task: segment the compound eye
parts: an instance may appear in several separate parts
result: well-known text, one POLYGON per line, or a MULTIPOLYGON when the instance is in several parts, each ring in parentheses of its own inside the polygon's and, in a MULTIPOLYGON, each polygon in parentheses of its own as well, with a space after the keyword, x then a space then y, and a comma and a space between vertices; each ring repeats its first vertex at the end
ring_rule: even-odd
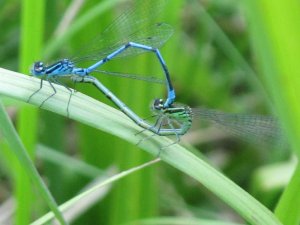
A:
POLYGON ((44 70, 44 66, 43 62, 36 62, 34 65, 34 70, 37 72, 42 72, 44 70))
POLYGON ((155 99, 153 105, 154 108, 158 110, 159 110, 163 109, 164 105, 163 103, 164 103, 163 99, 155 99))

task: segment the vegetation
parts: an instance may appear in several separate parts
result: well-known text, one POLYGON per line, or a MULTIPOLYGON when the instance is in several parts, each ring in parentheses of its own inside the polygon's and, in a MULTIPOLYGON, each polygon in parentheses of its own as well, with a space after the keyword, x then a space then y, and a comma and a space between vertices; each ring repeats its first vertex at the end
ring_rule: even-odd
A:
MULTIPOLYGON (((299 171, 295 158, 299 155, 300 139, 296 137, 300 132, 298 99, 300 99, 297 65, 300 32, 299 3, 295 0, 286 3, 263 0, 233 1, 225 0, 171 0, 156 21, 165 21, 174 27, 174 34, 161 50, 170 71, 177 95, 177 101, 194 107, 203 106, 233 113, 262 114, 273 115, 281 122, 288 145, 265 145, 261 143, 248 143, 203 126, 195 121, 192 130, 182 138, 180 145, 173 145, 160 151, 160 160, 156 159, 160 147, 169 145, 175 141, 164 137, 149 138, 152 134, 147 131, 137 134, 141 129, 119 111, 93 86, 86 84, 77 84, 74 88, 78 91, 72 96, 69 119, 66 110, 69 93, 64 87, 55 85, 59 93, 46 102, 42 110, 37 107, 53 92, 48 83, 27 105, 28 97, 39 88, 39 80, 25 75, 33 62, 41 59, 50 63, 58 59, 78 54, 83 46, 100 33, 126 7, 126 0, 80 1, 59 0, 47 1, 11 1, 0 1, 0 25, 1 29, 0 62, 0 74, 0 137, 1 205, 10 215, 8 219, 3 212, 0 216, 1 225, 11 221, 15 224, 47 224, 54 216, 63 224, 216 224, 224 225, 245 224, 273 224, 296 225, 300 222, 299 171), (13 199, 13 206, 4 207, 13 199)), ((140 116, 146 119, 150 114, 149 105, 154 98, 166 95, 163 86, 136 80, 111 77, 100 74, 96 76, 140 116)), ((160 66, 151 54, 142 54, 138 56, 115 60, 106 66, 106 70, 146 75, 155 74, 162 75, 160 66)), ((69 86, 74 85, 66 80, 69 86)))

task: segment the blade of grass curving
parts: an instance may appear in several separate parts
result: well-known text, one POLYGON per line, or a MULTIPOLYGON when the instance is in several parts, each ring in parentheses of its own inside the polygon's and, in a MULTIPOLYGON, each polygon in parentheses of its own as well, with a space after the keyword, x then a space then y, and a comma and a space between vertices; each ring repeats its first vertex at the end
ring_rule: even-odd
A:
MULTIPOLYGON (((248 17, 251 24, 252 37, 255 51, 257 55, 257 61, 261 69, 266 81, 266 85, 271 93, 279 115, 285 126, 292 147, 299 159, 300 153, 300 141, 299 137, 300 131, 300 107, 299 103, 300 95, 300 77, 299 79, 300 70, 299 66, 300 50, 299 40, 300 38, 300 17, 299 12, 300 8, 299 1, 295 0, 291 0, 288 5, 284 2, 270 2, 266 0, 247 0, 248 17)), ((295 171, 293 176, 279 202, 276 210, 276 214, 285 225, 295 225, 300 223, 300 209, 299 205, 300 201, 299 182, 300 166, 298 166, 295 171)))
POLYGON ((154 218, 144 219, 137 221, 130 222, 123 225, 133 225, 137 224, 142 225, 170 225, 168 224, 177 225, 183 225, 181 224, 188 225, 243 225, 241 224, 230 222, 229 222, 205 219, 199 219, 187 217, 162 217, 160 218, 154 218))
MULTIPOLYGON (((19 48, 20 55, 19 66, 21 72, 28 73, 28 65, 30 65, 35 57, 40 55, 40 51, 43 40, 43 35, 45 3, 45 0, 37 1, 28 0, 22 1, 21 8, 21 29, 20 50, 19 48)), ((32 170, 24 171, 23 167, 24 165, 17 162, 12 164, 15 165, 14 173, 15 183, 14 194, 16 199, 17 205, 15 217, 15 224, 27 224, 30 222, 35 200, 31 184, 29 178, 25 172, 32 172, 32 170)), ((37 136, 38 114, 36 109, 22 106, 19 111, 16 125, 21 139, 30 157, 34 158, 34 154, 37 136)))
POLYGON ((291 225, 295 225, 299 224, 300 218, 299 206, 300 204, 299 190, 300 182, 300 165, 298 164, 292 177, 277 205, 275 211, 275 213, 278 217, 284 224, 291 225))
MULTIPOLYGON (((160 161, 160 159, 156 159, 151 161, 127 170, 119 173, 110 177, 99 183, 95 185, 89 189, 85 191, 71 199, 66 202, 59 207, 62 212, 64 212, 76 205, 80 203, 84 198, 86 198, 94 192, 101 188, 102 188, 106 185, 112 184, 114 182, 120 180, 120 179, 129 175, 135 172, 150 166, 160 161)), ((54 216, 52 212, 48 213, 31 224, 32 225, 39 225, 47 223, 54 218, 54 216)))
MULTIPOLYGON (((169 147, 161 152, 161 159, 200 182, 208 189, 234 209, 242 217, 251 224, 258 225, 264 224, 273 225, 277 225, 281 224, 271 211, 270 211, 250 195, 203 160, 197 157, 181 146, 176 144, 169 147)), ((77 92, 73 97, 70 106, 70 118, 91 126, 119 137, 131 143, 136 144, 142 137, 135 134, 141 129, 122 113, 115 109, 105 105, 89 97, 77 92)), ((39 79, 22 75, 8 70, 0 69, 0 94, 21 100, 26 101, 32 92, 38 88, 40 83, 39 79)), ((45 104, 45 109, 61 114, 66 116, 66 107, 70 92, 63 87, 55 85, 58 93, 45 104)), ((169 138, 156 136, 151 141, 146 141, 139 145, 143 149, 155 156, 157 156, 160 147, 173 143, 169 138)), ((52 90, 46 83, 42 90, 37 94, 35 100, 31 103, 38 106, 49 94, 52 90)), ((146 136, 153 134, 147 131, 142 134, 146 136)))
POLYGON ((61 224, 66 224, 63 218, 61 213, 59 211, 55 201, 44 183, 42 179, 39 175, 25 148, 12 124, 12 123, 5 111, 5 109, 0 101, 0 124, 1 124, 0 128, 5 138, 9 144, 12 150, 18 159, 21 165, 22 165, 22 169, 26 171, 28 176, 30 177, 51 209, 61 224))

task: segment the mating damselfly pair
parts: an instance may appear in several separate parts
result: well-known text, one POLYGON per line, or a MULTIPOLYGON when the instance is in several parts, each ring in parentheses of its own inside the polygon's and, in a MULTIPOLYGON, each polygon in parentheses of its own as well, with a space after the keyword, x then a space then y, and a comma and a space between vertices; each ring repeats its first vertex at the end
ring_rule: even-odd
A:
MULTIPOLYGON (((56 90, 52 83, 60 84, 66 87, 70 92, 69 102, 67 104, 67 112, 69 115, 69 106, 73 90, 60 81, 60 78, 68 77, 74 82, 92 83, 97 88, 134 122, 145 130, 152 131, 155 135, 166 136, 175 135, 176 139, 175 142, 179 142, 181 136, 185 134, 191 127, 194 119, 198 116, 211 121, 240 136, 251 137, 258 139, 262 137, 267 140, 272 139, 276 139, 281 132, 276 120, 261 116, 252 116, 222 113, 217 111, 205 109, 193 109, 184 105, 179 105, 175 103, 175 93, 167 65, 159 49, 170 37, 173 32, 172 27, 165 23, 152 23, 167 0, 139 0, 134 2, 134 7, 131 7, 122 14, 97 37, 86 52, 88 54, 72 59, 66 58, 48 66, 40 61, 35 63, 31 71, 32 75, 41 78, 41 83, 40 88, 29 97, 29 102, 42 87, 44 80, 48 81, 53 90, 53 94, 48 97, 40 104, 41 108, 47 100, 56 94, 56 90), (151 108, 157 118, 155 123, 151 124, 142 119, 102 83, 91 74, 101 72, 100 68, 109 61, 122 57, 136 55, 144 52, 149 52, 154 54, 161 65, 168 95, 166 99, 161 98, 155 99, 151 108), (78 62, 87 61, 91 62, 90 66, 86 67, 79 67, 78 62)), ((151 81, 156 80, 144 78, 128 74, 124 76, 133 78, 151 81)))

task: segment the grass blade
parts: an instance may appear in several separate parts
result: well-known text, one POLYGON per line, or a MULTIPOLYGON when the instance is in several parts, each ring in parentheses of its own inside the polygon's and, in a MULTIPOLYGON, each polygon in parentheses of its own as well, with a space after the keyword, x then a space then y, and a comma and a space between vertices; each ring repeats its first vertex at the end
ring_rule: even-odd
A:
MULTIPOLYGON (((151 161, 127 170, 117 174, 95 185, 91 188, 86 191, 85 191, 66 202, 60 206, 60 210, 64 212, 71 208, 75 205, 80 203, 83 199, 89 197, 92 193, 105 186, 111 184, 116 181, 120 180, 120 179, 144 168, 152 165, 160 161, 160 159, 156 159, 151 161)), ((50 212, 31 224, 32 225, 39 225, 44 224, 50 222, 53 218, 53 213, 50 212)))
MULTIPOLYGON (((19 62, 19 71, 26 73, 28 72, 28 67, 36 57, 40 55, 40 51, 43 40, 43 35, 45 3, 45 0, 38 1, 26 0, 21 3, 21 34, 19 50, 20 59, 19 62)), ((15 183, 14 184, 14 193, 16 200, 18 203, 16 208, 15 221, 16 225, 28 224, 30 222, 32 214, 34 210, 33 208, 35 201, 33 188, 22 166, 18 163, 12 163, 15 165, 14 172, 15 183)), ((35 153, 35 147, 37 140, 38 113, 36 109, 25 107, 20 107, 18 114, 17 122, 16 126, 21 139, 28 153, 33 160, 35 153)))
MULTIPOLYGON (((284 123, 291 145, 298 157, 300 156, 300 141, 299 137, 300 131, 300 109, 299 105, 300 93, 300 81, 299 77, 300 71, 299 65, 300 51, 299 38, 300 40, 300 17, 299 12, 300 8, 299 1, 295 0, 291 0, 287 5, 285 2, 271 2, 267 0, 247 0, 248 12, 248 17, 251 24, 253 41, 259 64, 265 78, 267 86, 272 95, 276 107, 281 119, 284 123)), ((297 225, 300 221, 300 209, 299 204, 300 200, 299 185, 300 181, 299 177, 300 171, 299 165, 280 200, 276 210, 276 214, 285 225, 297 225)))
POLYGON ((54 199, 53 198, 39 175, 26 150, 18 135, 11 122, 1 102, 0 103, 0 124, 1 124, 0 128, 3 134, 10 146, 12 150, 17 157, 24 170, 25 170, 39 190, 45 200, 46 201, 58 220, 63 224, 66 224, 63 219, 62 215, 59 211, 54 199))

